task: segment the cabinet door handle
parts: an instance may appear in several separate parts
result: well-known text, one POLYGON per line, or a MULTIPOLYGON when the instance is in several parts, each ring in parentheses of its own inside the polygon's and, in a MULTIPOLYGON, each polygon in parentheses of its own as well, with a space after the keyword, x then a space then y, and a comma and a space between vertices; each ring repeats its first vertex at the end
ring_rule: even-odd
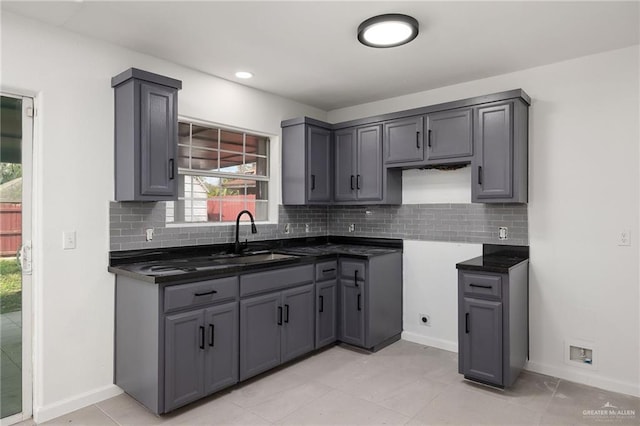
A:
POLYGON ((361 176, 362 175, 358 174, 356 180, 356 187, 359 191, 361 188, 361 176))
POLYGON ((356 287, 360 286, 358 284, 358 272, 357 268, 354 272, 354 283, 355 287, 356 287))
POLYGON ((285 323, 289 323, 289 305, 287 304, 285 304, 285 317, 284 321, 285 323))
POLYGON ((175 176, 174 175, 175 171, 174 170, 174 159, 169 159, 169 179, 172 180, 173 180, 175 176))
POLYGON ((493 287, 489 285, 472 284, 474 283, 468 285, 471 287, 474 287, 487 289, 491 289, 493 287))
POLYGON ((468 334, 470 330, 469 327, 469 313, 465 313, 465 333, 468 334))
POLYGON ((279 306, 278 309, 278 319, 277 323, 278 325, 282 325, 282 307, 279 306))
POLYGON ((319 311, 321 314, 324 310, 324 305, 323 300, 324 302, 324 298, 321 294, 319 297, 320 305, 319 311))
POLYGON ((482 170, 482 166, 478 166, 478 184, 481 185, 482 185, 482 177, 483 175, 482 170))
POLYGON ((211 291, 200 293, 194 293, 194 296, 203 296, 208 295, 215 294, 218 292, 215 290, 211 290, 211 291))
POLYGON ((311 190, 315 190, 315 176, 313 173, 311 176, 311 190))
POLYGON ((205 346, 205 330, 204 326, 199 326, 200 336, 200 342, 199 347, 204 350, 205 346))
POLYGON ((356 189, 354 187, 354 175, 351 175, 350 178, 350 186, 351 190, 352 190, 356 189))
POLYGON ((360 311, 361 311, 361 294, 358 294, 357 297, 357 310, 360 311))
POLYGON ((431 144, 431 137, 432 131, 430 128, 428 131, 428 146, 430 149, 432 145, 431 144))
POLYGON ((210 347, 214 347, 215 334, 214 324, 209 324, 209 345, 210 347))
POLYGON ((420 133, 418 130, 416 133, 416 148, 419 149, 420 147, 420 133))

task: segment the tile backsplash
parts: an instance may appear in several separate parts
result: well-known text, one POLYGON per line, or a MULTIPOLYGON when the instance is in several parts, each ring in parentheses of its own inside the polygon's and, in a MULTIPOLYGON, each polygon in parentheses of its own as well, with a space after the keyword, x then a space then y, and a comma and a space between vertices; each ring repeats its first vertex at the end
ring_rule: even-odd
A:
MULTIPOLYGON (((239 239, 253 241, 271 239, 334 235, 477 243, 528 245, 528 225, 527 206, 519 204, 407 204, 398 206, 279 206, 279 224, 258 224, 258 234, 251 234, 247 223, 241 226, 239 239), (498 240, 498 227, 508 227, 508 239, 503 241, 498 240), (354 232, 349 232, 349 224, 355 224, 354 232), (289 224, 289 233, 285 234, 285 224, 289 224), (305 229, 305 224, 309 224, 309 233, 305 229)), ((166 207, 165 202, 110 202, 110 251, 226 243, 233 242, 235 235, 235 224, 213 226, 185 226, 165 225, 166 207), (153 241, 146 241, 145 230, 149 228, 154 228, 153 241)))

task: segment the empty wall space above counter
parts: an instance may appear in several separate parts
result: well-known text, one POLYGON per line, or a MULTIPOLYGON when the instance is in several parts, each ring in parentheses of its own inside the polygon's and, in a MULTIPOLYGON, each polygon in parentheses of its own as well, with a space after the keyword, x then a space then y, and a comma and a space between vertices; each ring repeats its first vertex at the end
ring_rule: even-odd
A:
POLYGON ((305 117, 283 121, 283 205, 322 204, 347 205, 402 204, 402 169, 443 167, 472 164, 472 203, 527 203, 528 196, 528 110, 531 100, 522 89, 503 92, 341 123, 331 124, 305 117))

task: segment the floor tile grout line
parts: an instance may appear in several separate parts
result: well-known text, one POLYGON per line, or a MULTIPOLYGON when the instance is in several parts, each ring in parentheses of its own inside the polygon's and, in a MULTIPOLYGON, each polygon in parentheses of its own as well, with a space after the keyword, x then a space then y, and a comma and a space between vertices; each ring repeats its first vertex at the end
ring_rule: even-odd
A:
POLYGON ((122 424, 117 421, 117 420, 104 410, 97 404, 93 404, 93 406, 94 406, 106 416, 116 424, 120 426, 124 426, 122 424))

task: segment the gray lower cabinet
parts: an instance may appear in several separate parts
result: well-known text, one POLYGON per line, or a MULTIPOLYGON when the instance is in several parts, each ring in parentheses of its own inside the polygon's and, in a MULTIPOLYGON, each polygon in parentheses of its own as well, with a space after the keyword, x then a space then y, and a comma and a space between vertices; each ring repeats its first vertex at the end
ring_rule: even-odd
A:
POLYGON ((338 326, 338 302, 337 261, 333 260, 326 262, 321 262, 316 265, 316 329, 315 338, 316 348, 321 348, 337 341, 338 326))
POLYGON ((333 191, 333 147, 332 132, 321 123, 314 120, 314 124, 296 121, 283 126, 282 153, 282 189, 283 205, 325 204, 331 202, 333 191))
POLYGON ((176 178, 177 170, 175 162, 178 136, 177 131, 177 94, 182 82, 170 78, 137 69, 132 68, 111 79, 115 94, 115 201, 153 201, 172 200, 177 197, 177 187, 176 178))
POLYGON ((427 122, 426 165, 436 165, 455 163, 467 163, 471 161, 473 154, 473 131, 472 108, 463 108, 427 114, 427 122))
POLYGON ((475 108, 474 128, 476 151, 472 163, 472 202, 491 203, 526 203, 528 199, 528 105, 520 99, 506 101, 491 103, 475 108))
POLYGON ((424 159, 424 116, 417 116, 388 121, 384 122, 383 127, 384 151, 384 159, 385 165, 393 165, 393 167, 399 167, 406 163, 412 165, 415 163, 422 163, 424 159))
POLYGON ((524 261, 511 268, 508 273, 503 274, 475 271, 459 270, 458 297, 459 371, 466 378, 502 388, 512 385, 525 363, 528 356, 528 261, 524 261))
POLYGON ((236 383, 238 379, 238 302, 233 302, 210 308, 165 316, 165 411, 169 411, 236 383))
POLYGON ((391 253, 384 255, 377 256, 367 259, 341 258, 339 262, 339 325, 338 340, 347 343, 375 351, 399 339, 402 331, 402 253, 391 253))

